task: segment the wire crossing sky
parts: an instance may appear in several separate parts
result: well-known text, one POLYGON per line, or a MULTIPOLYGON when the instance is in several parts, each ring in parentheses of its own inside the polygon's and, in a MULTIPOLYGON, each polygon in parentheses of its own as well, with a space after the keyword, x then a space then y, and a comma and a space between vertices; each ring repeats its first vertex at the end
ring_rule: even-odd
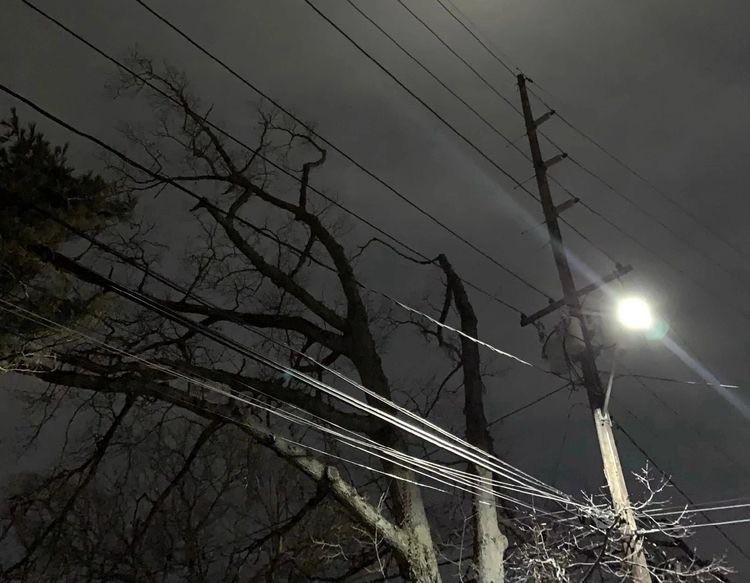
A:
MULTIPOLYGON (((742 361, 747 338, 742 295, 748 271, 742 260, 748 247, 741 223, 748 206, 735 194, 743 191, 745 165, 740 157, 747 85, 738 75, 745 38, 733 32, 748 8, 701 10, 690 0, 673 12, 637 1, 619 9, 591 2, 565 8, 512 1, 502 7, 455 2, 403 2, 501 93, 515 98, 512 88, 500 89, 520 62, 536 82, 537 96, 559 112, 543 127, 553 143, 570 151, 569 160, 555 168, 555 177, 570 196, 579 194, 601 214, 601 222, 574 207, 567 217, 592 241, 605 244, 613 256, 636 267, 630 286, 654 295, 689 344, 688 354, 698 354, 710 378, 697 380, 653 346, 632 349, 627 358, 637 377, 617 376, 614 395, 641 417, 646 433, 636 435, 696 499, 722 499, 740 494, 748 487, 746 472, 728 466, 723 458, 701 454, 705 441, 739 459, 744 455, 735 445, 746 441, 746 429, 710 391, 716 385, 738 393, 750 371, 742 361), (653 195, 641 177, 673 197, 688 213, 653 195), (632 206, 607 189, 597 177, 638 203, 632 206), (660 399, 640 391, 636 378, 648 381, 660 399), (660 398, 682 417, 666 415, 660 398), (515 56, 505 59, 493 44, 515 56), (673 239, 672 230, 689 244, 673 239), (667 229, 650 220, 652 213, 667 229)), ((539 264, 549 256, 548 249, 527 245, 518 233, 489 228, 499 211, 482 198, 474 208, 475 221, 469 228, 460 211, 485 183, 457 178, 479 173, 476 166, 442 150, 447 135, 426 118, 400 114, 406 108, 392 87, 361 67, 354 53, 298 1, 281 0, 262 14, 221 2, 209 11, 189 0, 182 12, 156 0, 148 4, 244 77, 257 83, 302 119, 309 119, 347 154, 436 216, 449 218, 454 230, 546 292, 558 289, 539 264), (430 181, 433 174, 462 196, 459 204, 442 201, 430 181), (415 143, 421 133, 439 143, 407 156, 397 142, 415 143), (314 99, 316 83, 325 88, 326 100, 314 99), (374 143, 388 132, 397 137, 392 142, 374 143), (358 131, 372 142, 353 139, 358 131)), ((28 72, 1 63, 3 82, 86 127, 98 127, 91 120, 117 121, 94 93, 104 80, 104 70, 67 41, 9 4, 9 22, 22 19, 32 36, 22 38, 7 24, 10 49, 28 72), (75 95, 55 79, 71 79, 74 65, 80 71, 82 92, 75 95), (34 50, 19 57, 37 33, 34 50)), ((152 18, 124 3, 110 9, 83 5, 75 15, 57 13, 95 47, 106 47, 105 54, 119 54, 136 41, 153 54, 185 67, 200 87, 237 94, 237 88, 218 79, 181 38, 169 39, 152 18)), ((353 1, 502 133, 515 136, 521 132, 491 105, 497 96, 474 83, 396 2, 376 4, 353 1)), ((520 294, 472 258, 459 241, 421 237, 419 220, 407 229, 397 224, 401 211, 384 202, 381 209, 359 204, 354 196, 341 205, 409 247, 405 252, 426 260, 443 247, 469 282, 517 310, 527 313, 542 303, 532 292, 520 294)), ((540 442, 559 439, 561 414, 553 397, 526 407, 558 387, 541 382, 499 379, 487 387, 491 420, 525 406, 495 430, 522 456, 533 446, 513 441, 520 425, 540 421, 547 429, 540 442)), ((485 146, 486 127, 476 131, 460 104, 449 102, 431 90, 347 4, 321 0, 315 4, 432 104, 433 97, 445 118, 485 146)), ((534 364, 533 332, 511 329, 515 322, 480 302, 481 342, 534 364)), ((523 179, 533 170, 507 159, 503 152, 488 146, 487 154, 523 179)), ((579 429, 583 408, 573 408, 568 450, 586 445, 579 429)), ((367 278, 393 297, 408 297, 409 289, 392 294, 383 269, 367 278)), ((343 172, 340 185, 356 193, 365 181, 343 172)), ((577 469, 572 459, 560 476, 570 484, 577 469)), ((237 110, 228 109, 212 120, 237 118, 237 110)), ((60 8, 40 0, 37 5, 53 14, 60 8)), ((243 135, 233 126, 220 123, 230 135, 243 135)), ((603 273, 597 258, 590 265, 594 272, 603 273)), ((373 188, 363 187, 363 198, 373 196, 373 188)), ((726 526, 744 538, 742 527, 726 526)), ((541 466, 533 474, 550 476, 541 466)))

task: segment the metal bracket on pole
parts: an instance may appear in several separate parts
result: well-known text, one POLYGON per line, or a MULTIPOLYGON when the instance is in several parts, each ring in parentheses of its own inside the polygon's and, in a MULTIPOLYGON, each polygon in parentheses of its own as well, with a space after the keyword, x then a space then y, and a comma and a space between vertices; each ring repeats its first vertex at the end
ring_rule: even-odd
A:
POLYGON ((564 152, 555 156, 543 162, 544 169, 547 169, 568 157, 568 154, 564 152))
POLYGON ((551 110, 541 116, 534 121, 534 127, 536 128, 540 126, 556 113, 555 110, 551 110))
POLYGON ((617 361, 619 353, 619 346, 615 343, 612 360, 611 368, 606 389, 603 407, 603 413, 608 414, 608 409, 614 380, 616 376, 616 371, 617 361))
MULTIPOLYGON (((588 285, 576 291, 575 295, 578 297, 591 293, 605 284, 627 274, 633 270, 632 266, 628 265, 623 266, 618 265, 616 270, 603 278, 599 282, 588 285)), ((565 299, 555 301, 551 302, 548 306, 540 310, 529 316, 521 315, 521 326, 524 327, 553 312, 565 305, 565 299)))
POLYGON ((580 201, 580 199, 576 197, 568 200, 556 206, 554 210, 554 213, 556 217, 566 210, 570 208, 580 201))

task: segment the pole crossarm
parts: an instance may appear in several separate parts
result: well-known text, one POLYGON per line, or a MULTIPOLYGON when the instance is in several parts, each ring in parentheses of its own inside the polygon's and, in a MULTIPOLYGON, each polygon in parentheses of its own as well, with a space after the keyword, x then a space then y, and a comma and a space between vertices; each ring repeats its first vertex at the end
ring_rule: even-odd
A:
MULTIPOLYGON (((630 273, 634 268, 630 265, 618 265, 615 270, 597 282, 588 285, 576 291, 575 296, 580 297, 586 295, 602 287, 603 285, 630 273)), ((533 323, 539 319, 561 308, 566 304, 565 299, 560 299, 550 303, 544 308, 528 316, 524 314, 521 317, 521 326, 524 327, 533 323)))

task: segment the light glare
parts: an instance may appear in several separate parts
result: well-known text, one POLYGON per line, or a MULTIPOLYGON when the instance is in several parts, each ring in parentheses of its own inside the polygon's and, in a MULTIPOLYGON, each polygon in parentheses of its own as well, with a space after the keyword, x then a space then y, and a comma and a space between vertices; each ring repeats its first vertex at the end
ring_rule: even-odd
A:
POLYGON ((624 299, 619 302, 617 310, 617 317, 621 324, 627 328, 634 330, 648 330, 654 325, 653 317, 651 310, 647 302, 640 298, 634 297, 624 299))

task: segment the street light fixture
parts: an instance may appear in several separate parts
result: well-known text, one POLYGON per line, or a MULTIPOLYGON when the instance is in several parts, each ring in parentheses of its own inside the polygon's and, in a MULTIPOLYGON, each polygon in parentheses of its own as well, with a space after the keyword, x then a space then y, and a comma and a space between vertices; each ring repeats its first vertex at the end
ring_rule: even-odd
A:
POLYGON ((617 308, 617 317, 620 323, 625 327, 632 330, 649 331, 654 325, 654 319, 649 305, 644 299, 637 297, 628 297, 619 301, 617 308))

